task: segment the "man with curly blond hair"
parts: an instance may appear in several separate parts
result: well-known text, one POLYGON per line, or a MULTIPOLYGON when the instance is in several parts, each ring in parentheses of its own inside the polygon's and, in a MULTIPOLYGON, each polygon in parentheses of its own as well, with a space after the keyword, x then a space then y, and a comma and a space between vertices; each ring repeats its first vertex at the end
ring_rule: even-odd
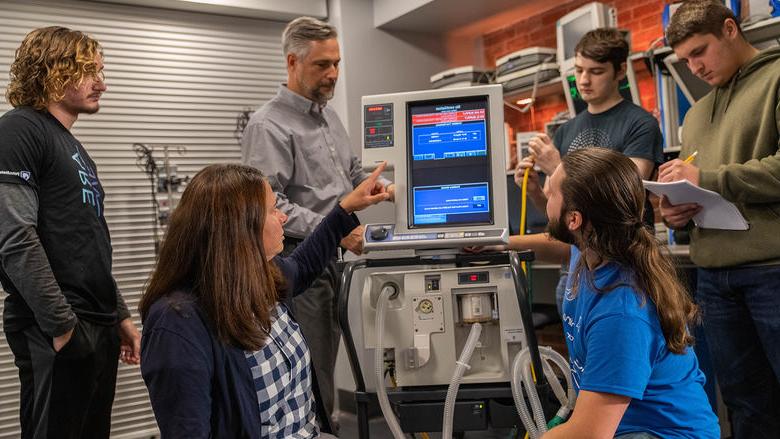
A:
POLYGON ((79 141, 70 132, 79 115, 97 113, 101 96, 105 89, 102 50, 97 41, 80 32, 61 27, 48 27, 30 31, 16 52, 6 96, 13 109, 0 118, 0 282, 7 293, 3 317, 4 332, 14 356, 21 383, 20 419, 23 438, 105 438, 109 437, 111 408, 114 397, 118 358, 128 364, 139 364, 140 338, 111 273, 111 244, 103 210, 104 192, 97 175, 95 164, 79 141))

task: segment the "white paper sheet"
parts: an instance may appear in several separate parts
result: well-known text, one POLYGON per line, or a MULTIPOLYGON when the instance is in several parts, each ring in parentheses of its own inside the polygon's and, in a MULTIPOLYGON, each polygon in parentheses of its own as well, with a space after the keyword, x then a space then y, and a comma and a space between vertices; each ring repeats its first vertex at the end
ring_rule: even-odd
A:
POLYGON ((694 223, 700 228, 735 230, 747 230, 750 226, 734 204, 726 200, 718 193, 701 188, 692 184, 687 179, 668 183, 663 183, 643 180, 644 187, 649 191, 659 196, 665 195, 671 204, 697 203, 703 207, 702 211, 693 217, 694 223))

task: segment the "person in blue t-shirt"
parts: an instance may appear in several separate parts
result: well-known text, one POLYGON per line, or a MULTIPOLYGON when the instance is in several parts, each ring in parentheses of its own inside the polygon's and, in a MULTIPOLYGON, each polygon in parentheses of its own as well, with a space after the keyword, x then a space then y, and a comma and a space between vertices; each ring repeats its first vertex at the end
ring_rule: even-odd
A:
POLYGON ((687 329, 697 316, 697 310, 679 279, 671 260, 661 253, 660 245, 642 223, 645 192, 635 164, 623 154, 603 148, 589 148, 568 153, 552 175, 546 190, 547 198, 548 231, 554 238, 572 245, 571 274, 563 302, 563 326, 569 354, 573 383, 579 395, 570 420, 545 434, 543 439, 572 438, 720 438, 718 421, 710 406, 703 388, 704 378, 690 345, 694 342, 687 329))

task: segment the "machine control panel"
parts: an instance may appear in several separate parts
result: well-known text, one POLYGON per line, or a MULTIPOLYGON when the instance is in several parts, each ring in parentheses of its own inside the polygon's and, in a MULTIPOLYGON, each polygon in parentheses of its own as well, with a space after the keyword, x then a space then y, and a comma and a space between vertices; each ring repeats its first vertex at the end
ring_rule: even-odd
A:
POLYGON ((418 231, 407 233, 396 233, 394 224, 378 224, 366 226, 365 234, 365 251, 401 248, 456 248, 460 246, 501 244, 506 242, 508 238, 508 233, 507 229, 488 228, 466 231, 443 232, 439 231, 433 232, 418 231))
POLYGON ((393 103, 386 103, 384 104, 364 105, 364 144, 365 148, 382 148, 394 146, 394 132, 393 125, 394 121, 393 114, 393 103))

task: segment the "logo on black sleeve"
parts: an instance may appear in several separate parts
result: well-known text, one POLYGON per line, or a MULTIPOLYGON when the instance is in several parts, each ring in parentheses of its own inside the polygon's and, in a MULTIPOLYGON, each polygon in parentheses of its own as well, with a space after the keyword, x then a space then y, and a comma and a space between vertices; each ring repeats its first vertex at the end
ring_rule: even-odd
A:
POLYGON ((15 176, 20 178, 27 182, 31 177, 31 173, 32 172, 23 170, 21 171, 0 171, 0 175, 4 175, 15 176))

